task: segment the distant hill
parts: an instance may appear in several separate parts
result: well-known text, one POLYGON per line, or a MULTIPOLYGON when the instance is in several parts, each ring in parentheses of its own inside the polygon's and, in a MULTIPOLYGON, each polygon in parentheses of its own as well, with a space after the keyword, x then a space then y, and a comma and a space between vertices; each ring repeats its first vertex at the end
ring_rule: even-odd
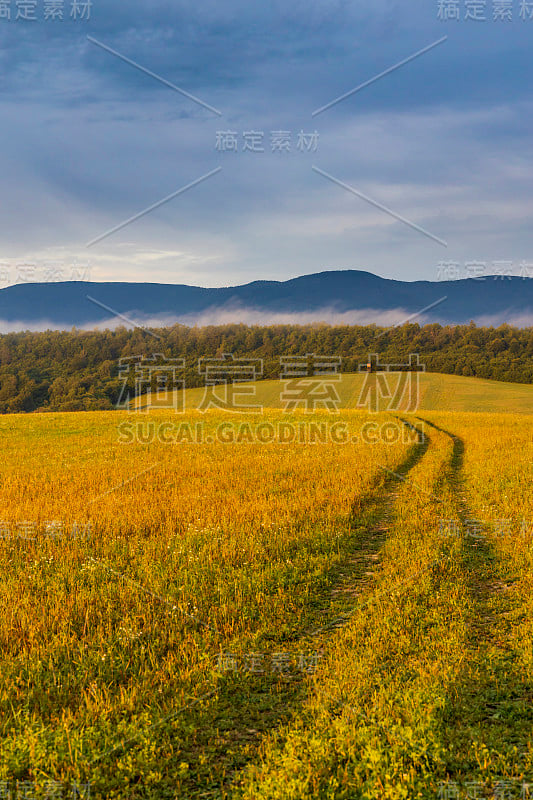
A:
POLYGON ((320 321, 388 325, 400 323, 407 317, 428 309, 415 321, 448 324, 468 324, 471 320, 482 325, 509 323, 521 326, 533 326, 533 279, 492 277, 440 282, 422 281, 408 282, 385 279, 364 271, 348 270, 323 272, 285 281, 256 281, 245 285, 225 288, 206 288, 176 284, 63 282, 57 283, 19 284, 0 290, 0 331, 28 329, 65 329, 127 323, 124 317, 154 326, 183 322, 187 324, 232 322, 254 322, 255 314, 259 323, 276 322, 300 322, 320 321))

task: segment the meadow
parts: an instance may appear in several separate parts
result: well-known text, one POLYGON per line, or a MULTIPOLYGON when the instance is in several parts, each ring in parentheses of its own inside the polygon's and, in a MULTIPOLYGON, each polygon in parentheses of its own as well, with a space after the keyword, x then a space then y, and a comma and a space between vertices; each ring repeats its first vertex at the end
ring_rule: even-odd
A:
MULTIPOLYGON (((431 373, 420 373, 419 378, 419 389, 417 399, 417 410, 422 411, 444 411, 499 412, 532 414, 533 408, 533 390, 531 384, 508 383, 471 377, 431 373)), ((340 376, 336 388, 342 408, 349 409, 356 409, 362 394, 365 378, 365 373, 345 373, 340 376)), ((266 408, 282 408, 283 404, 280 399, 280 380, 264 380, 253 384, 257 403, 266 408)), ((186 408, 196 409, 203 404, 204 388, 195 388, 186 390, 186 408)))
MULTIPOLYGON (((422 403, 415 413, 375 413, 345 408, 337 414, 282 410, 273 403, 261 415, 189 410, 179 419, 187 426, 174 438, 151 435, 176 421, 172 412, 100 412, 2 416, 2 440, 0 540, 1 644, 0 797, 88 797, 95 798, 226 798, 230 800, 365 798, 526 797, 533 779, 532 645, 533 425, 531 387, 447 376, 424 376, 422 403), (145 426, 143 435, 127 433, 132 420, 145 426), (367 440, 369 423, 383 433, 367 440), (259 433, 258 424, 268 425, 268 437, 259 433)), ((360 376, 354 376, 345 397, 355 397, 360 376)), ((275 390, 265 382, 265 398, 275 390)))

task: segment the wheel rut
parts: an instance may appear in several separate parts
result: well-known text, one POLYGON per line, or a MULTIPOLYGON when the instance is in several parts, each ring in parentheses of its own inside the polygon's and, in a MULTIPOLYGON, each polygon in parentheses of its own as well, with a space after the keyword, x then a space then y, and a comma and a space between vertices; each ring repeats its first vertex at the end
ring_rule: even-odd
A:
POLYGON ((521 784, 533 781, 533 769, 528 754, 533 720, 531 685, 510 642, 509 615, 513 605, 509 590, 512 581, 504 580, 505 566, 491 540, 486 525, 477 520, 468 502, 464 469, 465 442, 457 436, 424 419, 423 422, 449 436, 453 442, 453 451, 447 480, 453 494, 458 521, 462 530, 460 559, 469 599, 465 621, 465 659, 461 672, 450 691, 441 719, 443 749, 446 754, 446 780, 455 792, 457 787, 476 786, 479 796, 498 797, 505 787, 509 797, 520 796, 521 784))
MULTIPOLYGON (((360 607, 365 595, 371 596, 371 591, 380 562, 380 552, 386 540, 390 528, 399 485, 424 456, 430 443, 423 431, 401 420, 414 433, 414 441, 405 460, 398 467, 396 473, 388 473, 379 491, 354 501, 352 509, 352 525, 356 542, 332 577, 332 586, 323 602, 322 622, 318 619, 318 626, 289 642, 293 651, 316 651, 320 656, 330 640, 349 622, 350 618, 360 607)), ((309 687, 308 676, 303 673, 297 676, 279 674, 274 683, 265 676, 250 674, 245 682, 228 677, 224 697, 220 697, 211 710, 221 735, 217 742, 211 742, 211 750, 224 762, 228 743, 239 753, 233 762, 227 761, 217 789, 190 785, 190 796, 201 796, 207 798, 230 798, 241 769, 255 758, 262 736, 279 729, 307 702, 309 687)), ((188 761, 195 762, 191 749, 183 755, 188 761)))
POLYGON ((343 604, 347 607, 342 609, 336 618, 314 632, 314 635, 344 627, 357 609, 361 600, 371 592, 381 561, 381 551, 387 539, 393 520, 394 506, 398 496, 398 488, 412 470, 420 463, 428 449, 430 440, 425 432, 403 419, 398 419, 417 438, 407 457, 398 467, 394 473, 387 470, 387 476, 379 496, 370 496, 357 499, 354 504, 353 513, 353 526, 358 526, 362 510, 369 521, 359 533, 356 546, 342 564, 330 593, 332 604, 343 604))

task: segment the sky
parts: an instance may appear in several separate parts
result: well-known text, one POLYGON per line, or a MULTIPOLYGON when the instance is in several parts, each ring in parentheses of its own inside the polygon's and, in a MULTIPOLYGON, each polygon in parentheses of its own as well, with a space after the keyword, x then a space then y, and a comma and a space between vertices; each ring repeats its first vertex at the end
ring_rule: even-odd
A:
POLYGON ((340 0, 272 0, 268 4, 239 0, 128 0, 92 0, 90 7, 78 0, 0 0, 0 174, 0 286, 31 280, 143 281, 225 287, 261 279, 280 280, 330 269, 360 269, 398 280, 440 280, 501 271, 533 277, 533 175, 531 69, 533 62, 533 0, 375 0, 371 3, 340 0))

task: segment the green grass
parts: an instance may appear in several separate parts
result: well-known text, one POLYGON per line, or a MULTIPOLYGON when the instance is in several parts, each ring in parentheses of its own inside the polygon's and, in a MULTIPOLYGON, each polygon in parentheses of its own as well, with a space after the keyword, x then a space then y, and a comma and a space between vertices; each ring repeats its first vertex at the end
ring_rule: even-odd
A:
MULTIPOLYGON (((533 412, 533 385, 509 383, 460 376, 428 373, 420 375, 420 411, 437 411, 509 413, 529 414, 533 412)), ((342 408, 351 409, 357 408, 365 376, 364 374, 343 374, 337 386, 342 408)), ((253 384, 256 394, 254 402, 267 408, 281 408, 280 395, 283 387, 281 381, 262 381, 253 384)), ((187 389, 186 398, 186 408, 195 409, 201 404, 205 389, 187 389)), ((380 410, 388 411, 384 400, 380 410)))

